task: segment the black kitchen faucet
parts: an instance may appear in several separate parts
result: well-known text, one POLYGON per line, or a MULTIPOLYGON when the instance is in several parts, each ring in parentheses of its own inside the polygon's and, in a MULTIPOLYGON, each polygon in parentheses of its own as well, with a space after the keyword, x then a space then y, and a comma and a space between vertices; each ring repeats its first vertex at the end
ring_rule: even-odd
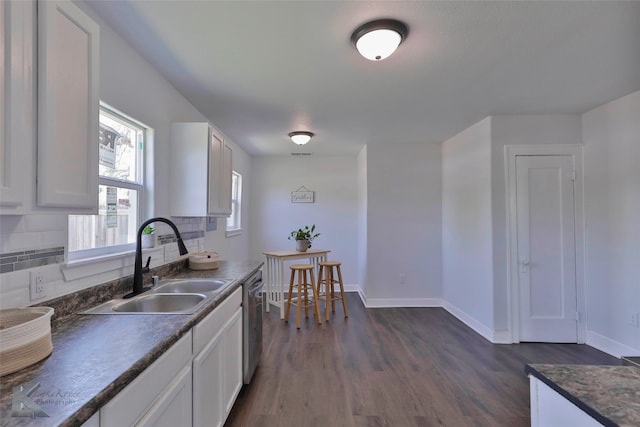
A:
POLYGON ((137 231, 136 242, 136 249, 134 269, 133 286, 132 293, 125 295, 124 298, 129 298, 137 295, 143 292, 143 273, 149 272, 149 261, 143 269, 142 265, 142 259, 141 236, 144 228, 148 225, 155 222, 163 222, 169 225, 173 230, 176 237, 180 255, 184 255, 188 253, 180 234, 175 224, 167 218, 159 217, 154 217, 142 223, 137 231))

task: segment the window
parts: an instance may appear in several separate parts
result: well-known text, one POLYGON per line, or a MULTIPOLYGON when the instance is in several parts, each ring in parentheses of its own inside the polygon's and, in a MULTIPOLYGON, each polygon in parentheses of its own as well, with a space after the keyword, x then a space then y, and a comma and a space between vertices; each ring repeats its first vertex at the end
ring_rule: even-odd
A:
POLYGON ((130 250, 134 248, 137 226, 141 217, 141 202, 143 198, 143 153, 146 128, 133 120, 101 105, 99 120, 100 125, 99 136, 99 162, 98 215, 69 215, 69 252, 71 260, 130 250))
POLYGON ((226 227, 226 236, 229 237, 235 235, 240 234, 241 230, 241 212, 242 190, 242 175, 233 170, 232 175, 232 214, 227 218, 226 227))

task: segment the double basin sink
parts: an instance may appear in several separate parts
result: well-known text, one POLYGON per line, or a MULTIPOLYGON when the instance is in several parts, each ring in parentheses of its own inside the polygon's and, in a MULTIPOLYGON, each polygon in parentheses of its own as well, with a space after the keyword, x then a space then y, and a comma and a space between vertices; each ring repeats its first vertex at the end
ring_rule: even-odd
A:
POLYGON ((159 282, 158 286, 144 293, 129 299, 114 299, 82 313, 84 314, 192 314, 210 299, 214 297, 233 281, 229 279, 172 279, 159 282))

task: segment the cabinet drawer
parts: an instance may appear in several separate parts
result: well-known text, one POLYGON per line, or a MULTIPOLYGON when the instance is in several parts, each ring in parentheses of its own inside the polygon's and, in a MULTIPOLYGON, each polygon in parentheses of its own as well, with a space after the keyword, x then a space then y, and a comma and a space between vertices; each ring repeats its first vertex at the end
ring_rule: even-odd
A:
POLYGON ((151 410, 150 409, 135 427, 165 427, 192 426, 192 369, 190 365, 186 365, 180 372, 158 399, 151 410))
POLYGON ((226 298, 224 302, 213 310, 212 312, 193 328, 193 354, 196 355, 208 344, 217 333, 221 331, 225 323, 231 318, 242 302, 242 287, 239 287, 233 294, 226 298))
POLYGON ((133 425, 145 414, 158 398, 161 391, 165 389, 182 369, 191 362, 192 354, 192 336, 191 330, 143 372, 114 398, 100 410, 100 427, 118 426, 117 427, 133 425))

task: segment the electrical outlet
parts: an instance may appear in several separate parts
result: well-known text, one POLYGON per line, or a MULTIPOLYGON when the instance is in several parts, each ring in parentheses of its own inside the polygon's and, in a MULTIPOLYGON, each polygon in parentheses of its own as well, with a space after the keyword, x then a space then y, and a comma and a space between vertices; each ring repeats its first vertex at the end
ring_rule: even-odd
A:
POLYGON ((637 312, 632 312, 629 319, 629 323, 632 325, 636 327, 640 327, 640 314, 637 312))
POLYGON ((400 273, 399 278, 399 283, 401 284, 405 284, 406 282, 406 274, 402 273, 400 273))
POLYGON ((31 271, 30 274, 30 298, 32 301, 47 296, 45 285, 45 274, 41 271, 31 271))

